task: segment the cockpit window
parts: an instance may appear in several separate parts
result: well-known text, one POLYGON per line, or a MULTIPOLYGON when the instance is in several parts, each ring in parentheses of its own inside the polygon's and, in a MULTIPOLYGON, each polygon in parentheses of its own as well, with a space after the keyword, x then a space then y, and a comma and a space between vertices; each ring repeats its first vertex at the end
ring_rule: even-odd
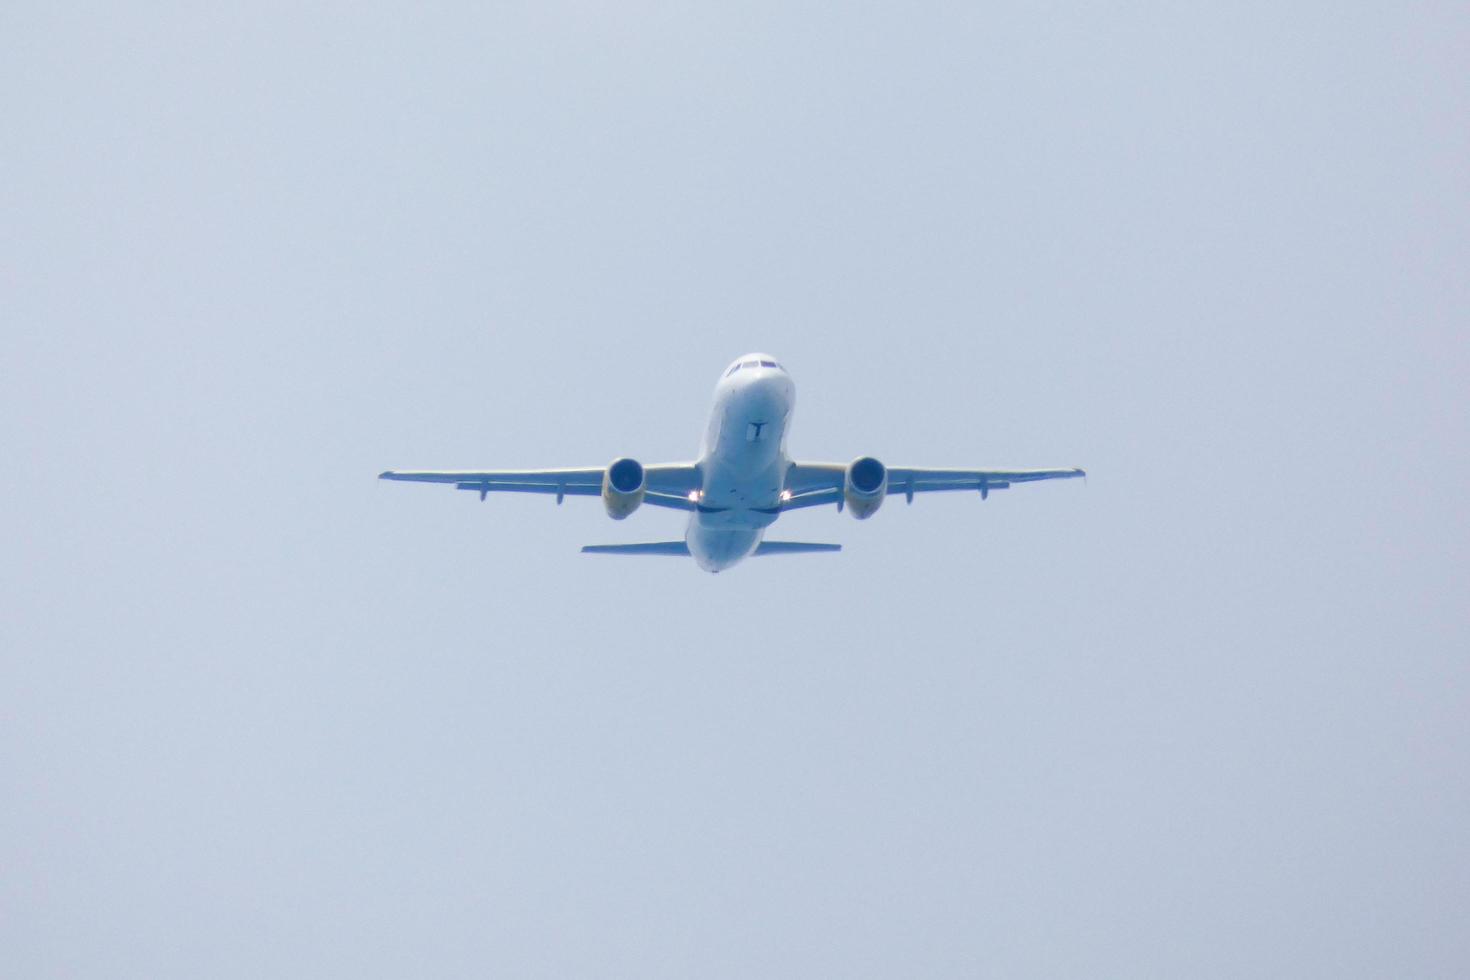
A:
POLYGON ((740 370, 748 368, 770 368, 778 370, 783 370, 779 364, 773 360, 759 359, 749 359, 731 365, 727 370, 724 376, 728 377, 740 370))

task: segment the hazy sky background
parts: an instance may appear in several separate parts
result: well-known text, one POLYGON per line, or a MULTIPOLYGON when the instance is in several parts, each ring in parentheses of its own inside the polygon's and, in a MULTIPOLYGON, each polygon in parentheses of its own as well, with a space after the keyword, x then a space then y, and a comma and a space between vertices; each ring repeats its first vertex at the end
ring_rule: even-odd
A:
POLYGON ((0 845, 0 977, 1451 976, 1470 973, 1470 178, 1470 15, 1463 4, 855 5, 216 5, 5 3, 0 15, 0 845), (798 382, 793 454, 914 465, 1087 466, 1082 482, 889 503, 865 524, 826 510, 783 518, 772 537, 843 542, 845 553, 759 560, 713 577, 682 560, 584 558, 580 544, 679 537, 683 515, 648 509, 617 525, 591 500, 497 499, 374 481, 382 468, 572 465, 689 459, 723 365, 754 348, 778 355, 798 382))

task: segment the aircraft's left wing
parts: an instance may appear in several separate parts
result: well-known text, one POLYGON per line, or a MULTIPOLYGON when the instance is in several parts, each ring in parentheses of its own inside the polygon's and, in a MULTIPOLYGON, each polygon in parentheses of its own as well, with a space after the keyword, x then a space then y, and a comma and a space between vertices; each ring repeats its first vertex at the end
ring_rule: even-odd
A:
POLYGON ((1046 480, 1085 477, 1085 471, 1079 468, 1018 470, 988 470, 932 469, 895 467, 888 469, 888 493, 893 494, 903 493, 911 501, 913 493, 941 491, 976 490, 985 498, 990 490, 1007 488, 1013 484, 1046 480))
MULTIPOLYGON (((482 500, 491 492, 511 492, 555 494, 559 504, 564 496, 596 496, 600 494, 606 467, 588 468, 471 471, 387 471, 380 474, 379 479, 400 481, 451 484, 457 489, 478 492, 482 500)), ((644 467, 647 490, 644 501, 650 504, 686 510, 695 509, 687 494, 699 485, 698 473, 694 463, 652 464, 644 467)))
MULTIPOLYGON (((903 494, 910 503, 915 493, 964 490, 977 491, 985 498, 991 490, 1004 489, 1016 483, 1085 477, 1085 472, 1080 468, 1016 470, 945 469, 902 467, 887 467, 887 494, 892 495, 903 494)), ((785 489, 792 495, 781 505, 783 510, 840 502, 847 464, 796 462, 788 470, 785 489)))

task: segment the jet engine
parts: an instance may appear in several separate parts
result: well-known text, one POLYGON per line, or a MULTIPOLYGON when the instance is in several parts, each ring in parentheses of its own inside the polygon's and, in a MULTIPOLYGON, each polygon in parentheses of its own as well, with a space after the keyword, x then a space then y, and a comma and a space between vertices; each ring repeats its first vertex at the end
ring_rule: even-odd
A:
POLYGON ((601 494, 608 516, 616 520, 623 520, 641 505, 646 492, 646 480, 643 466, 636 460, 629 458, 619 458, 611 463, 605 472, 601 490, 601 494))
POLYGON ((870 457, 861 457, 849 464, 845 473, 843 494, 846 506, 856 519, 865 519, 873 514, 883 502, 886 492, 887 476, 886 467, 877 459, 870 457))

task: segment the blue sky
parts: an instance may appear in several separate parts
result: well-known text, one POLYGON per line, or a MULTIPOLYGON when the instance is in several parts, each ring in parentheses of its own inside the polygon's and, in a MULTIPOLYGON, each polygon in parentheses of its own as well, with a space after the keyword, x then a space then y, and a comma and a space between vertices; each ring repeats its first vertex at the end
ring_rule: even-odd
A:
POLYGON ((8 458, 0 576, 0 945, 17 975, 210 976, 1028 976, 1461 976, 1470 962, 1470 661, 1467 385, 1467 16, 1455 5, 1224 5, 1208 10, 837 6, 254 6, 242 12, 18 4, 0 14, 0 435, 8 458), (887 504, 870 522, 810 510, 781 520, 778 537, 843 542, 844 554, 771 559, 712 578, 685 561, 587 559, 580 544, 677 537, 681 516, 657 511, 610 523, 594 500, 494 499, 374 481, 383 468, 572 465, 689 458, 722 366, 749 349, 777 354, 799 386, 791 451, 809 459, 873 454, 895 465, 1086 466, 1090 481, 887 504))

